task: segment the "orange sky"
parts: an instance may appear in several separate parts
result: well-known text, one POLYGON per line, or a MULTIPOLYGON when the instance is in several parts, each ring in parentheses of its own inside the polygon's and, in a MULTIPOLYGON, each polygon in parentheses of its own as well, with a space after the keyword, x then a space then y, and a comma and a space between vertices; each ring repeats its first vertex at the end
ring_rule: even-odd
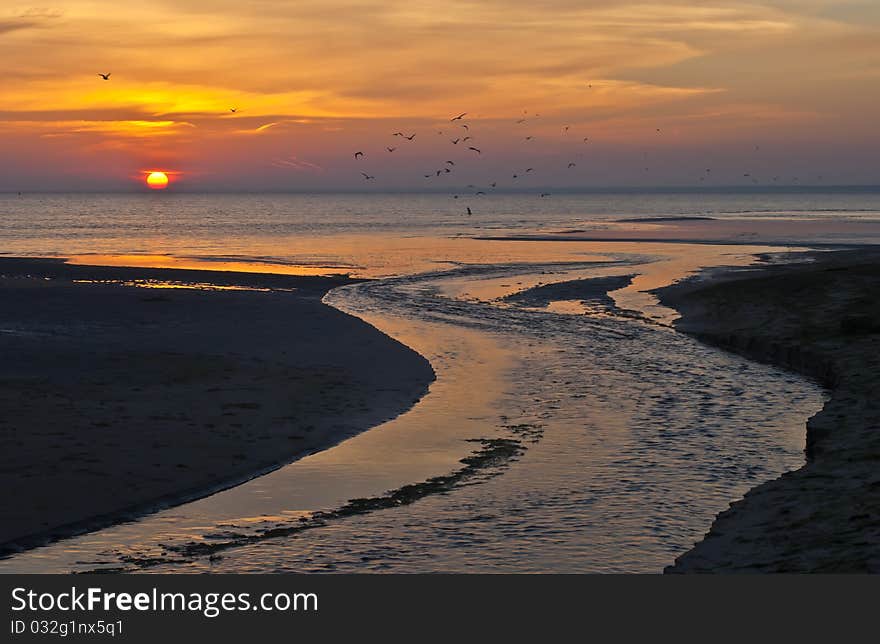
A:
POLYGON ((171 170, 178 189, 440 188, 494 180, 510 183, 512 174, 536 167, 523 184, 571 186, 698 184, 698 179, 727 184, 786 182, 880 183, 876 107, 880 102, 880 2, 801 1, 680 3, 555 0, 504 1, 274 0, 157 0, 142 4, 69 0, 42 7, 11 1, 0 8, 0 49, 4 70, 0 125, 0 190, 127 189, 140 187, 143 169, 171 170), (479 155, 449 141, 470 134, 479 155), (457 171, 424 179, 451 160, 457 171), (412 142, 390 135, 398 130, 418 134, 412 142), (448 121, 459 112, 469 113, 461 122, 448 121), (111 81, 100 80, 97 72, 111 72, 111 81), (377 178, 365 182, 362 170, 377 178))

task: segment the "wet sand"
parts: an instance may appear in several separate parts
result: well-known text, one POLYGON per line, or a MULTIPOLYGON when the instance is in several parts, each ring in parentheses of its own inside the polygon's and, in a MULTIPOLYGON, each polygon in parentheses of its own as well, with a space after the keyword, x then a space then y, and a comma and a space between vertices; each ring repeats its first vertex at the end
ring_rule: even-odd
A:
POLYGON ((74 266, 55 260, 0 258, 0 483, 4 492, 0 501, 0 554, 104 526, 211 493, 332 445, 408 410, 426 391, 434 372, 425 359, 362 321, 321 303, 321 297, 331 288, 355 281, 342 276, 330 278, 191 270, 74 266), (206 284, 246 290, 167 289, 169 285, 206 284), (133 282, 154 286, 146 289, 122 284, 133 282))
POLYGON ((825 407, 807 422, 806 465, 755 488, 717 517, 704 539, 665 570, 672 573, 726 572, 741 573, 821 572, 826 573, 880 573, 880 399, 880 256, 877 248, 831 252, 811 252, 800 257, 813 261, 734 271, 710 271, 709 275, 659 290, 660 301, 682 312, 676 328, 707 342, 765 362, 776 364, 818 380, 831 391, 825 407))

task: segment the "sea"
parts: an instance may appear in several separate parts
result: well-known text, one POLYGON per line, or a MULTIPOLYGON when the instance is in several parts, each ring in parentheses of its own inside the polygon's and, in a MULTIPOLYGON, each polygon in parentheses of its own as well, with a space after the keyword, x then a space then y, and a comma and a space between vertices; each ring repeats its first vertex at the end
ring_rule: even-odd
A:
POLYGON ((639 190, 580 193, 340 194, 0 194, 0 256, 62 257, 73 263, 206 268, 300 274, 345 274, 369 280, 333 289, 323 302, 360 318, 427 357, 438 376, 426 396, 407 412, 325 451, 312 454, 235 487, 119 524, 0 559, 0 572, 79 572, 113 570, 144 572, 551 572, 658 573, 704 535, 715 516, 752 487, 804 464, 805 423, 827 400, 823 388, 803 377, 712 348, 674 330, 677 312, 663 306, 651 290, 722 266, 740 270, 761 261, 804 261, 805 252, 880 242, 880 191, 790 188, 774 190, 639 190), (529 289, 607 277, 608 296, 583 300, 562 288, 535 299, 529 289), (363 503, 364 511, 344 512, 350 499, 388 499, 401 489, 419 491, 412 503, 363 503))

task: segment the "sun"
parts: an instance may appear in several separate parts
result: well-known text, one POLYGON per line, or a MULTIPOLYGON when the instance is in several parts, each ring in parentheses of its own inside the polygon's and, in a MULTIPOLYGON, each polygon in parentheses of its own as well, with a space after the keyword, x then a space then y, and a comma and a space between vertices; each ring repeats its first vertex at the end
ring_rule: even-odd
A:
POLYGON ((146 182, 150 189, 159 190, 165 189, 168 185, 169 181, 167 174, 165 172, 157 171, 151 171, 146 178, 146 182))

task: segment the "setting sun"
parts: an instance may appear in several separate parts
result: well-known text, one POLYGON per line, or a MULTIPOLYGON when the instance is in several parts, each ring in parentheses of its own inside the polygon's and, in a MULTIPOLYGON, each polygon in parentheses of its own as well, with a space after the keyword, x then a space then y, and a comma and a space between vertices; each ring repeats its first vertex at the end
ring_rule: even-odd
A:
POLYGON ((169 182, 167 174, 160 171, 152 171, 146 178, 147 185, 152 189, 158 190, 165 189, 169 182))

